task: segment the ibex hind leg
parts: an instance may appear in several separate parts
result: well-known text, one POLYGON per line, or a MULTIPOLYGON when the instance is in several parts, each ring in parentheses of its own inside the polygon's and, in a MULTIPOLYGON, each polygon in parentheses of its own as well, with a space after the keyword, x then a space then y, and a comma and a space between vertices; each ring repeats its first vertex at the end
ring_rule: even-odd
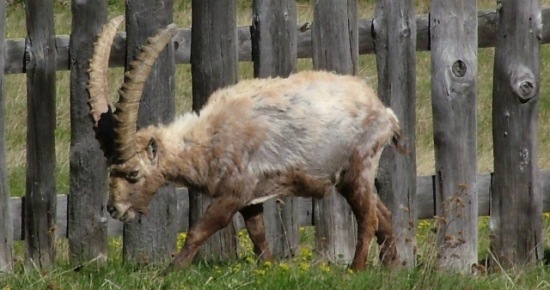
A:
POLYGON ((375 233, 380 250, 379 257, 382 262, 384 266, 393 267, 397 261, 397 252, 393 230, 391 213, 388 209, 382 202, 376 194, 374 194, 373 197, 376 203, 376 209, 379 225, 378 223, 378 228, 375 233))
POLYGON ((361 154, 357 149, 352 155, 349 168, 345 170, 338 186, 338 190, 345 198, 350 205, 358 223, 358 238, 356 248, 355 255, 350 268, 354 270, 364 270, 369 251, 369 248, 378 226, 378 219, 375 200, 372 198, 374 185, 373 179, 376 169, 378 163, 376 158, 380 154, 361 154))
POLYGON ((245 222, 245 225, 254 248, 254 253, 263 261, 272 261, 272 255, 266 238, 265 227, 263 216, 263 204, 253 204, 245 207, 240 210, 241 215, 242 215, 245 222))

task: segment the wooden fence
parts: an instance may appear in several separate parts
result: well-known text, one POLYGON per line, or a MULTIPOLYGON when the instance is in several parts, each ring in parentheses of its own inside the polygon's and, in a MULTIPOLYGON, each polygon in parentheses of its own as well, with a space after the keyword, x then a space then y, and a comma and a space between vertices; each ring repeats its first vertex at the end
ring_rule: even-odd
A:
MULTIPOLYGON (((415 15, 411 1, 377 0, 375 19, 358 21, 355 0, 313 1, 314 24, 297 24, 295 0, 253 0, 253 22, 250 27, 236 28, 236 1, 198 0, 192 2, 192 28, 179 30, 170 47, 161 56, 146 87, 138 123, 142 126, 171 120, 174 116, 174 67, 180 63, 191 63, 193 80, 193 109, 198 110, 213 90, 236 82, 238 61, 253 60, 256 77, 285 76, 296 70, 296 58, 313 58, 314 69, 325 69, 347 74, 356 74, 359 54, 376 53, 379 79, 378 92, 382 100, 393 108, 401 121, 411 154, 399 155, 389 149, 384 152, 376 185, 380 195, 392 211, 401 265, 414 266, 416 262, 416 219, 436 217, 440 266, 466 272, 477 260, 477 216, 490 214, 493 226, 491 244, 493 252, 502 265, 534 264, 542 258, 541 216, 543 209, 550 212, 550 173, 537 169, 536 126, 539 91, 539 44, 550 42, 550 28, 541 24, 550 22, 550 9, 540 9, 538 0, 504 1, 497 11, 476 11, 476 0, 466 0, 454 6, 443 0, 432 0, 430 15, 415 15), (432 50, 432 93, 436 163, 435 176, 417 177, 415 158, 415 54, 416 50, 432 50), (496 171, 490 175, 477 175, 476 156, 476 101, 477 47, 496 46, 495 60, 493 126, 496 171)), ((11 271, 13 240, 25 239, 27 258, 44 267, 53 265, 55 255, 54 238, 68 237, 71 262, 76 264, 107 256, 107 235, 122 234, 124 238, 124 259, 139 263, 164 263, 174 250, 176 233, 195 221, 208 203, 207 198, 170 186, 164 187, 151 204, 151 213, 136 223, 123 226, 106 215, 106 169, 87 114, 87 69, 93 42, 107 16, 107 1, 72 1, 73 22, 71 36, 56 36, 53 29, 52 0, 26 1, 28 35, 27 39, 5 39, 5 0, 0 5, 0 127, 0 271, 11 271), (6 182, 5 143, 4 74, 26 73, 28 77, 27 189, 25 198, 10 198, 6 182), (56 195, 54 175, 55 71, 71 70, 71 131, 70 190, 68 195, 56 195)), ((321 202, 289 197, 283 204, 271 201, 266 204, 265 218, 274 253, 281 257, 293 256, 298 246, 298 226, 315 225, 319 253, 331 259, 349 260, 353 252, 353 220, 344 200, 335 195, 321 202)), ((127 0, 126 33, 118 33, 111 58, 111 66, 125 66, 149 35, 172 21, 172 1, 127 0)), ((234 224, 211 238, 201 252, 202 257, 231 258, 236 256, 236 230, 242 227, 237 217, 234 224)))

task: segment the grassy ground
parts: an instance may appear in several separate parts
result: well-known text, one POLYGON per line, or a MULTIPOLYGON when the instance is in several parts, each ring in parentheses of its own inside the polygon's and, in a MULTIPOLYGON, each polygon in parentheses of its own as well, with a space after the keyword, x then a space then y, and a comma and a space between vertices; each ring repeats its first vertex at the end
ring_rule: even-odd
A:
MULTIPOLYGON (((550 270, 544 265, 526 273, 520 269, 493 275, 467 276, 455 275, 434 271, 433 258, 434 248, 430 222, 425 221, 419 224, 419 246, 421 266, 414 270, 393 272, 375 267, 363 273, 351 273, 336 265, 328 265, 315 259, 311 254, 310 236, 304 232, 304 248, 296 259, 270 265, 257 265, 247 249, 238 261, 219 264, 200 263, 187 270, 164 277, 158 274, 162 267, 137 267, 122 264, 120 240, 114 237, 111 242, 110 260, 108 266, 98 269, 92 266, 73 268, 67 264, 67 246, 65 241, 58 241, 59 267, 51 271, 34 271, 24 270, 19 261, 17 274, 6 278, 0 277, 0 289, 22 289, 32 287, 39 289, 173 289, 203 288, 214 289, 240 288, 247 289, 328 289, 342 287, 353 289, 411 289, 499 289, 504 288, 537 289, 550 288, 550 270)), ((10 75, 6 77, 7 109, 7 151, 10 191, 13 196, 24 196, 26 120, 21 116, 26 116, 26 77, 22 75, 10 75)), ((419 174, 432 174, 434 166, 430 89, 430 53, 417 53, 417 164, 419 174)), ((478 164, 480 173, 492 171, 491 108, 492 89, 493 49, 479 49, 478 55, 478 164)), ((70 129, 69 110, 69 72, 57 72, 57 115, 56 146, 57 162, 56 177, 59 192, 67 192, 69 184, 68 174, 70 129)), ((550 46, 543 46, 541 72, 541 107, 539 121, 539 165, 543 168, 550 168, 550 115, 549 80, 550 46)), ((176 83, 177 109, 180 113, 189 110, 191 94, 191 77, 189 65, 180 65, 177 69, 176 83)), ((8 9, 8 38, 25 37, 25 7, 13 5, 8 9)), ((71 19, 69 1, 54 1, 56 5, 55 14, 56 34, 69 34, 71 19)), ((180 27, 190 27, 190 0, 174 0, 174 22, 180 27)), ((376 64, 373 54, 360 57, 360 75, 365 77, 376 87, 376 64)), ((488 223, 486 218, 480 222, 480 258, 488 254, 488 223)), ((249 25, 251 18, 250 1, 240 1, 239 25, 249 25)), ((311 12, 309 1, 299 1, 298 8, 299 22, 311 21, 311 12)), ((374 0, 360 2, 360 17, 373 17, 374 0)), ((240 63, 240 78, 250 78, 252 74, 252 63, 240 63)), ((110 1, 110 14, 114 15, 123 13, 122 1, 110 1)), ((429 9, 429 0, 417 0, 417 13, 426 13, 429 9)), ((495 1, 478 0, 478 9, 494 9, 495 1)), ((311 68, 311 60, 299 60, 299 69, 311 68)), ((23 256, 22 243, 17 243, 17 256, 20 261, 23 256)), ((121 69, 115 69, 111 72, 113 79, 120 80, 121 69)), ((545 237, 549 237, 550 225, 547 217, 545 223, 545 237)), ((111 90, 114 94, 117 88, 113 80, 111 90)), ((542 5, 549 6, 550 0, 542 0, 542 5)))
MULTIPOLYGON (((528 270, 516 269, 494 274, 480 273, 473 275, 459 275, 436 270, 435 263, 436 248, 432 222, 422 221, 418 228, 419 244, 418 267, 410 270, 391 271, 380 266, 375 257, 377 248, 372 246, 369 270, 362 272, 353 272, 340 265, 334 265, 317 259, 313 251, 314 230, 310 227, 301 229, 301 247, 297 256, 291 259, 269 263, 258 263, 252 252, 252 246, 244 231, 240 232, 239 258, 235 261, 223 262, 210 262, 198 261, 191 267, 165 276, 161 273, 165 265, 149 266, 138 266, 123 263, 121 257, 121 238, 112 238, 110 242, 109 261, 105 267, 96 267, 93 261, 86 265, 75 267, 67 263, 67 243, 63 240, 58 240, 58 265, 53 271, 43 270, 23 269, 21 260, 17 264, 17 274, 0 278, 0 289, 153 289, 521 289, 550 289, 550 268, 543 266, 528 270)), ((488 218, 482 218, 480 222, 480 232, 488 234, 488 218)), ((177 245, 182 246, 185 235, 181 235, 177 245)), ((549 228, 550 219, 545 219, 545 228, 549 228)), ((17 252, 22 252, 22 245, 18 242, 17 252)), ((486 249, 481 251, 487 253, 486 249)))

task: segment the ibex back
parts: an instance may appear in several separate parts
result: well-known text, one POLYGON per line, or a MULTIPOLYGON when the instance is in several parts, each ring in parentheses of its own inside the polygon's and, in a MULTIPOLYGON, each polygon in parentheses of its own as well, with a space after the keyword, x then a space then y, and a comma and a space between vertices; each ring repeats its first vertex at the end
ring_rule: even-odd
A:
POLYGON ((237 211, 242 214, 256 253, 266 261, 272 258, 265 236, 262 202, 272 197, 289 195, 321 198, 335 191, 343 195, 350 205, 358 222, 358 242, 351 268, 358 269, 364 268, 370 244, 375 234, 381 247, 380 256, 384 264, 391 264, 397 259, 390 214, 374 192, 374 180, 381 152, 391 141, 398 145, 400 136, 398 121, 391 109, 385 107, 370 87, 357 77, 310 71, 297 73, 287 78, 256 79, 242 81, 234 86, 218 90, 199 113, 191 112, 177 118, 172 124, 153 126, 137 130, 136 118, 144 83, 156 58, 174 34, 175 28, 169 27, 150 40, 132 66, 132 70, 127 74, 113 115, 107 101, 107 63, 109 52, 117 27, 123 20, 120 16, 106 25, 95 46, 95 52, 90 64, 90 105, 97 136, 110 163, 110 191, 108 209, 112 216, 126 222, 133 220, 138 213, 146 213, 148 203, 160 187, 171 181, 211 196, 211 203, 200 220, 191 227, 185 245, 172 263, 172 267, 186 266, 191 263, 199 248, 212 234, 228 225, 237 211))

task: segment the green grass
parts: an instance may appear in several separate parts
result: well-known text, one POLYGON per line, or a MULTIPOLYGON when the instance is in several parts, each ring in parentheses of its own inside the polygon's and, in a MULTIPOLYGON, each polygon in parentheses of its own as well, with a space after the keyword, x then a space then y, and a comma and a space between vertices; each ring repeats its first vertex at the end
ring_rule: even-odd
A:
POLYGON ((341 267, 327 267, 320 264, 314 264, 307 269, 302 269, 290 263, 275 264, 270 266, 250 264, 200 264, 188 270, 166 276, 160 275, 160 269, 152 267, 140 268, 126 266, 114 261, 106 267, 95 269, 85 269, 78 271, 67 266, 46 274, 34 272, 21 275, 19 279, 13 279, 7 282, 4 289, 54 289, 279 289, 283 290, 290 289, 504 289, 508 288, 531 289, 544 289, 549 284, 540 278, 549 272, 545 269, 539 269, 525 273, 520 278, 511 276, 509 281, 496 276, 468 278, 464 276, 432 271, 414 270, 393 272, 378 268, 360 273, 351 273, 341 267))
MULTIPOLYGON (((162 275, 165 265, 139 266, 121 262, 121 237, 111 238, 109 245, 109 260, 106 266, 99 267, 92 262, 76 267, 67 263, 67 241, 58 240, 58 266, 52 270, 36 270, 31 267, 25 269, 22 265, 22 258, 18 259, 16 274, 0 278, 0 289, 178 289, 545 289, 549 287, 550 268, 542 265, 534 269, 525 270, 516 269, 494 274, 480 273, 474 276, 455 274, 436 270, 435 261, 436 248, 432 221, 422 221, 418 228, 419 247, 418 260, 419 266, 413 269, 394 271, 381 267, 375 258, 376 246, 371 247, 371 256, 368 270, 361 272, 353 272, 340 265, 335 265, 319 260, 313 251, 314 229, 310 227, 301 229, 301 248, 296 257, 273 263, 258 263, 252 252, 252 245, 245 232, 240 232, 239 257, 236 261, 216 262, 198 261, 188 268, 166 275, 162 275)), ((488 233, 488 218, 483 218, 480 222, 480 233, 486 237, 488 233)), ((18 242, 16 248, 20 258, 23 248, 22 243, 18 242)), ((181 234, 177 245, 182 246, 185 235, 181 234)), ((550 218, 545 218, 545 228, 549 228, 550 218)), ((484 255, 489 254, 486 248, 479 251, 484 255)), ((485 238, 480 245, 488 246, 488 242, 485 238)))
MULTIPOLYGON (((105 267, 97 268, 91 264, 76 268, 68 264, 66 240, 58 241, 58 266, 52 270, 26 270, 21 266, 24 254, 22 241, 16 243, 17 270, 15 275, 0 277, 0 290, 9 289, 223 289, 410 289, 500 289, 504 288, 535 289, 550 288, 550 269, 543 265, 528 271, 517 269, 497 274, 473 276, 456 275, 434 270, 433 256, 436 252, 431 221, 423 221, 419 224, 418 241, 420 266, 414 269, 390 272, 376 265, 361 273, 351 273, 341 266, 329 265, 317 259, 305 250, 296 258, 271 265, 256 264, 246 244, 239 260, 225 263, 197 263, 188 269, 164 277, 159 274, 163 266, 138 267, 122 263, 120 238, 111 238, 109 260, 105 267)), ((7 150, 10 192, 12 196, 23 196, 25 191, 26 93, 26 75, 8 75, 6 79, 7 109, 7 150)), ((434 173, 434 162, 432 128, 430 68, 430 52, 419 52, 417 56, 417 166, 419 175, 434 173)), ((478 167, 480 172, 491 172, 493 167, 491 124, 492 76, 494 48, 478 50, 478 167)), ((56 176, 58 192, 67 193, 69 185, 69 150, 70 130, 69 107, 69 72, 57 72, 56 176)), ((550 77, 550 46, 544 45, 541 51, 541 88, 539 126, 539 167, 550 168, 550 101, 549 95, 550 77)), ((176 103, 178 112, 188 111, 191 106, 191 74, 189 65, 178 65, 176 73, 176 103)), ((11 5, 8 9, 8 38, 25 38, 25 10, 21 5, 11 5)), ((70 34, 71 17, 69 1, 55 1, 56 34, 70 34)), ((174 0, 174 22, 180 27, 189 27, 191 22, 190 11, 190 0, 174 0)), ((374 55, 360 56, 360 75, 366 78, 373 86, 377 85, 376 64, 374 55)), ((479 259, 489 256, 489 239, 488 218, 482 218, 480 222, 479 259)), ((251 8, 250 1, 239 1, 239 25, 250 24, 251 8)), ((310 1, 298 1, 298 22, 311 21, 312 15, 310 1)), ((374 0, 360 1, 359 11, 360 17, 373 17, 374 0)), ((111 70, 111 91, 114 96, 122 74, 121 68, 111 70)), ((252 63, 239 63, 240 78, 252 78, 252 63)), ((123 1, 110 1, 110 16, 123 13, 123 1)), ((415 1, 417 14, 429 12, 429 0, 415 1)), ((494 9, 495 1, 479 0, 478 9, 494 9)), ((311 249, 311 231, 305 231, 303 240, 306 249, 311 249)), ((300 60, 297 67, 301 70, 311 68, 311 60, 300 60)), ((550 216, 545 217, 545 237, 550 236, 550 216)), ((550 6, 550 0, 542 0, 542 5, 550 6)), ((545 240, 545 248, 549 248, 549 243, 545 240)))

